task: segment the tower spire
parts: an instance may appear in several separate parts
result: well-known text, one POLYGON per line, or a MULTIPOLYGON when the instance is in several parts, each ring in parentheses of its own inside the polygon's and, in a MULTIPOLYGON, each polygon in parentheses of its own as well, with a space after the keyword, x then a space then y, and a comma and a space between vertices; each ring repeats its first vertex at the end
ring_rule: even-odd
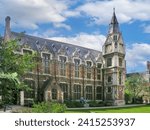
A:
POLYGON ((115 8, 113 8, 113 13, 115 13, 115 8))
POLYGON ((113 8, 113 15, 111 21, 109 25, 109 34, 114 33, 118 33, 119 31, 119 25, 115 12, 115 8, 113 8))

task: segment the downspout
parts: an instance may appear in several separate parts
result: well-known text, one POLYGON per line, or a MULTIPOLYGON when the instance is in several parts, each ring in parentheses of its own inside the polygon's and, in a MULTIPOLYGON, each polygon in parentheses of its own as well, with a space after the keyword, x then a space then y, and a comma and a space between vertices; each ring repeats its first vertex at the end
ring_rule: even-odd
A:
POLYGON ((96 80, 95 75, 95 65, 94 67, 94 102, 96 100, 95 95, 95 78, 96 80))

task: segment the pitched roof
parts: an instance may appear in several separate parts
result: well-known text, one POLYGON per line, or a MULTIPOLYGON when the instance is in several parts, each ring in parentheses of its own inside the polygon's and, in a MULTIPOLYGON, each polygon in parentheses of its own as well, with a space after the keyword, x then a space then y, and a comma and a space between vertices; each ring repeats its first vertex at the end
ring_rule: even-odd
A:
POLYGON ((95 50, 79 46, 66 43, 53 40, 41 38, 39 37, 29 35, 22 33, 12 32, 11 34, 11 38, 13 39, 20 38, 20 44, 23 45, 25 44, 31 47, 32 50, 33 48, 33 50, 41 52, 45 50, 43 49, 47 49, 50 53, 54 54, 55 53, 59 53, 63 47, 63 50, 66 50, 66 55, 67 53, 68 57, 73 57, 75 51, 78 50, 80 56, 78 56, 84 60, 86 55, 90 52, 91 56, 91 60, 94 62, 96 62, 96 58, 100 55, 102 55, 102 52, 95 50))

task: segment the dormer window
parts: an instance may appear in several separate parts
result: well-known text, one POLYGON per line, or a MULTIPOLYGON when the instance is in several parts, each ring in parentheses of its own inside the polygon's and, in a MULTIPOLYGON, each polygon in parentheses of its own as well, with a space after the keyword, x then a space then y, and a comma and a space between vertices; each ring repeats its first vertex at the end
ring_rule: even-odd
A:
POLYGON ((114 35, 113 38, 114 41, 117 41, 117 35, 114 35))
POLYGON ((31 55, 32 54, 32 50, 27 49, 23 49, 23 54, 30 54, 31 55))

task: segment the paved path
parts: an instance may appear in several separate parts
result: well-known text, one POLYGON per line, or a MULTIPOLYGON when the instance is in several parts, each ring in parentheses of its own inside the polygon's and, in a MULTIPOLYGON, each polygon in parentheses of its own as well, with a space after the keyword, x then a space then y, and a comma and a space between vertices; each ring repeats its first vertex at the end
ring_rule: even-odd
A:
POLYGON ((26 107, 18 105, 10 105, 10 108, 9 108, 4 112, 4 109, 0 109, 0 113, 11 113, 13 110, 17 110, 22 108, 26 108, 26 107))

